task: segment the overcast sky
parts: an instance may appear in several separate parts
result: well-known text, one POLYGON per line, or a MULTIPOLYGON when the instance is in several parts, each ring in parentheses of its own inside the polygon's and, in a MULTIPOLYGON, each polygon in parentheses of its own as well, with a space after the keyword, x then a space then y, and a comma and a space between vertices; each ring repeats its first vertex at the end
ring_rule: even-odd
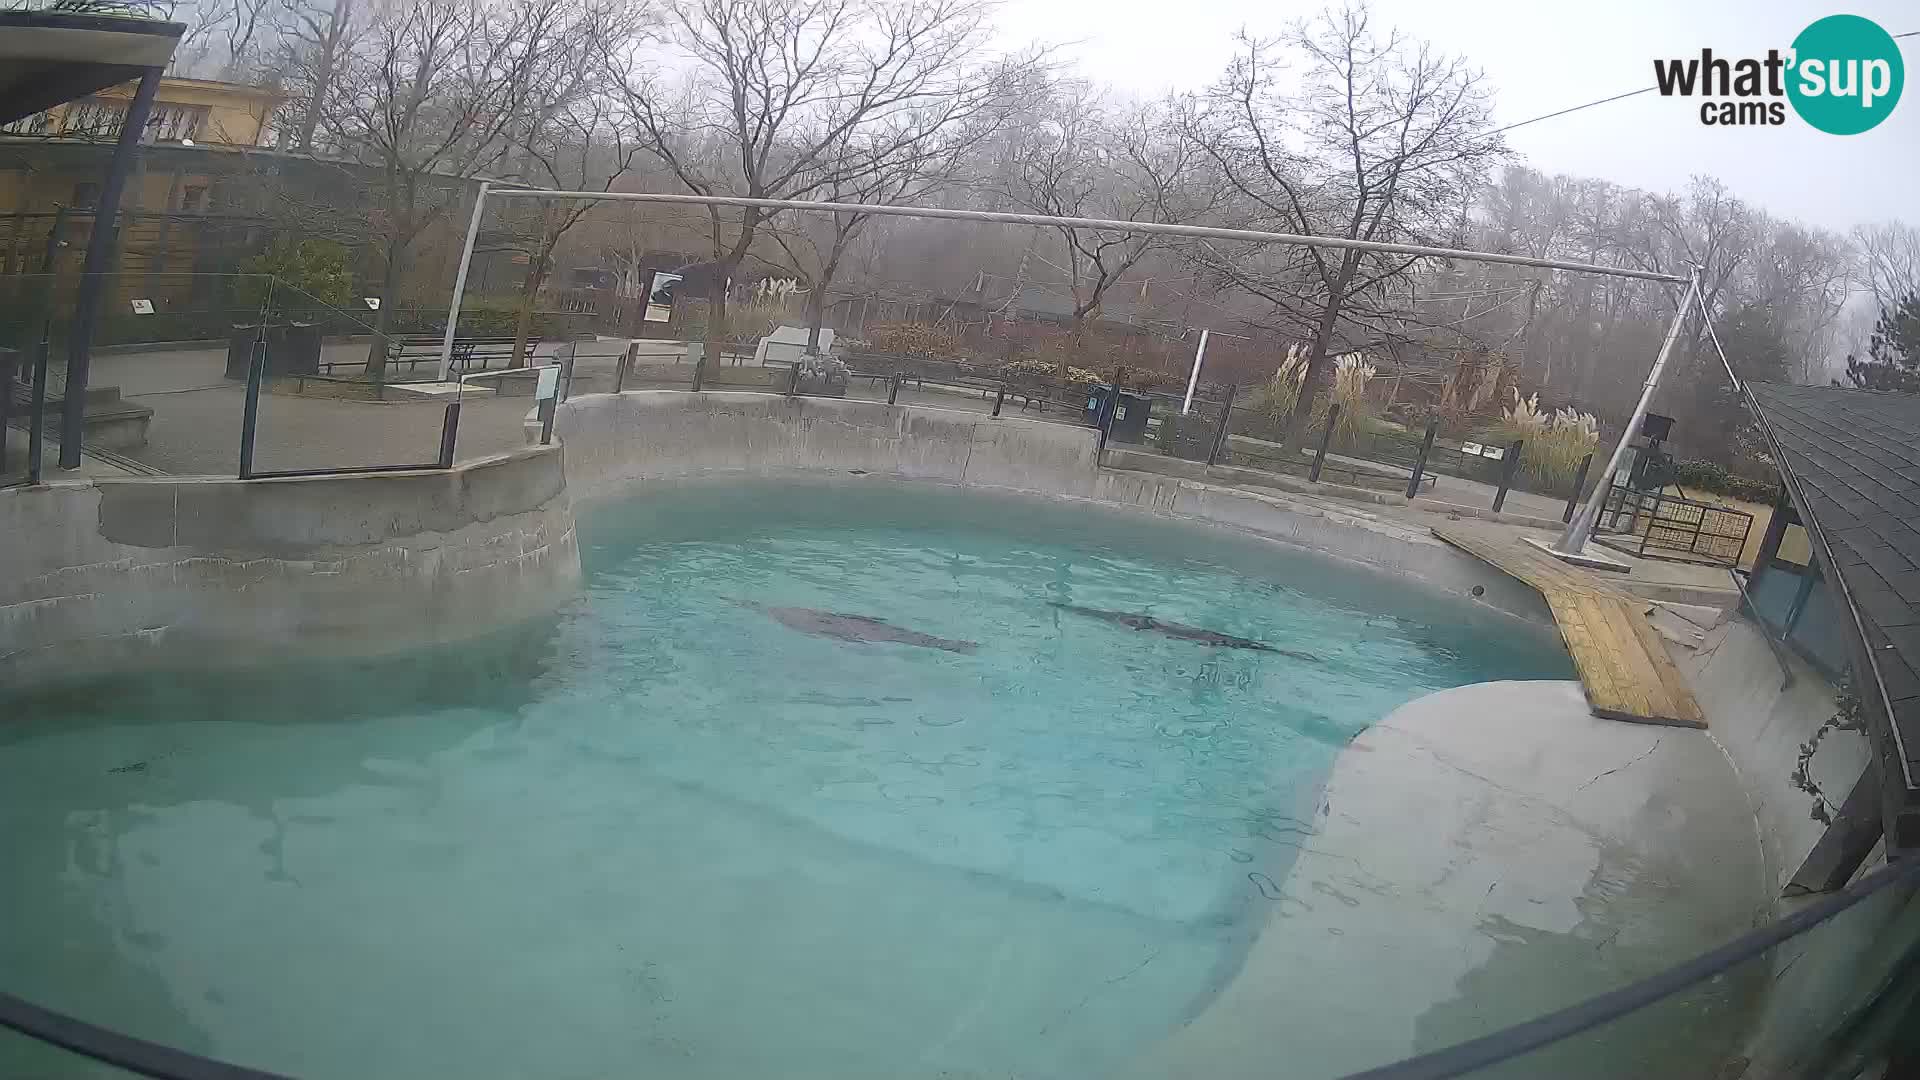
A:
MULTIPOLYGON (((1791 115, 1784 127, 1716 128, 1698 122, 1698 100, 1648 94, 1517 129, 1509 142, 1534 167, 1662 191, 1678 191, 1696 172, 1716 175, 1741 197, 1778 215, 1840 230, 1865 222, 1896 218, 1920 222, 1920 38, 1902 39, 1908 85, 1893 115, 1869 133, 1845 137, 1822 134, 1791 115)), ((1697 56, 1703 45, 1732 58, 1764 55, 1769 46, 1785 50, 1807 23, 1842 12, 1866 16, 1894 34, 1920 29, 1920 0, 1847 0, 1840 6, 1794 0, 1616 0, 1579 4, 1557 0, 1373 0, 1375 26, 1393 26, 1472 60, 1496 86, 1499 122, 1508 124, 1653 83, 1653 58, 1697 56)), ((1144 96, 1203 87, 1219 73, 1232 52, 1231 34, 1241 26, 1268 35, 1326 5, 1311 0, 1006 0, 999 19, 1008 42, 1066 42, 1081 74, 1144 96)))

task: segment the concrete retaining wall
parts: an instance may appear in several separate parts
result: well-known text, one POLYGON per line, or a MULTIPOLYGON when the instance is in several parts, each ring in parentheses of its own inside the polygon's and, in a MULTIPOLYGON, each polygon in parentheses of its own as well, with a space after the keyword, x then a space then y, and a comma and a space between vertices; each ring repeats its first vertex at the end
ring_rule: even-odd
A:
POLYGON ((572 594, 580 574, 572 514, 559 447, 533 448, 461 465, 453 470, 262 480, 148 478, 82 481, 0 491, 0 686, 13 688, 139 669, 236 665, 323 656, 371 655, 476 634, 552 608, 572 594))
POLYGON ((1782 689, 1783 672, 1757 626, 1745 618, 1729 618, 1707 633, 1696 651, 1674 650, 1676 662, 1689 679, 1708 720, 1708 728, 1740 772, 1756 820, 1770 882, 1776 891, 1783 887, 1824 832, 1820 807, 1830 814, 1840 806, 1866 766, 1871 752, 1864 733, 1835 727, 1836 688, 1796 656, 1786 654, 1795 679, 1791 688, 1782 689))
POLYGON ((608 498, 650 481, 708 474, 856 473, 968 485, 1095 501, 1156 514, 1206 521, 1315 549, 1332 556, 1411 576, 1431 586, 1537 622, 1551 623, 1547 608, 1537 592, 1438 541, 1426 531, 1368 511, 1277 491, 1252 492, 1179 476, 1097 468, 1095 431, 1071 425, 920 406, 891 406, 869 401, 720 392, 635 391, 578 396, 558 407, 554 431, 565 444, 568 485, 576 499, 608 498))

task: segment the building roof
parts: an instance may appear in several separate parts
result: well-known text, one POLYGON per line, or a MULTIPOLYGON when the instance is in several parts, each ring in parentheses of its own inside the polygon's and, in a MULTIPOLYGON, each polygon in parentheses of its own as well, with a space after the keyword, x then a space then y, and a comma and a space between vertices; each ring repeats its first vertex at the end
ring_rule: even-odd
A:
MULTIPOLYGON (((1820 550, 1832 553, 1827 569, 1839 577, 1845 600, 1860 617, 1855 666, 1857 688, 1870 719, 1884 712, 1883 729, 1875 732, 1882 769, 1883 794, 1908 805, 1899 815, 1906 829, 1920 829, 1920 563, 1920 395, 1749 382, 1747 389, 1765 426, 1790 494, 1820 550)), ((1890 835, 1900 848, 1920 847, 1920 836, 1890 835)))
POLYGON ((186 28, 183 24, 128 15, 10 9, 0 12, 0 123, 7 123, 141 75, 145 69, 166 65, 186 28))

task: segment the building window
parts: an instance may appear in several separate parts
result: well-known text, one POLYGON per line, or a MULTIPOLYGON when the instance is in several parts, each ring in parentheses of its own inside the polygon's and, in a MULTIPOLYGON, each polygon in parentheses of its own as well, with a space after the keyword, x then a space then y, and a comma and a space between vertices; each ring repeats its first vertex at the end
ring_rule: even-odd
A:
POLYGON ((63 135, 78 138, 111 138, 117 136, 125 114, 126 103, 90 98, 71 104, 66 111, 63 135))
POLYGON ((155 103, 143 133, 143 142, 176 142, 199 138, 201 129, 208 114, 207 106, 197 106, 155 103))
POLYGON ((50 111, 43 111, 0 126, 0 133, 28 136, 46 136, 54 133, 54 113, 50 111))
POLYGON ((179 209, 186 212, 205 212, 208 208, 208 187, 204 185, 187 185, 182 190, 179 209))
POLYGON ((79 182, 74 185, 72 195, 71 206, 83 209, 92 209, 97 208, 100 194, 99 184, 94 182, 79 182))

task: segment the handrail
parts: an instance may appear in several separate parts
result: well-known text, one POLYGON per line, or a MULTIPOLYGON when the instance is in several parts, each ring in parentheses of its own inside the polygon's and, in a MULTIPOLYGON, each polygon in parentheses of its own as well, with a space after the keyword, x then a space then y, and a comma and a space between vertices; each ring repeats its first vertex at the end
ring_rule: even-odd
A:
MULTIPOLYGON (((1449 1080, 1582 1033, 1646 1007, 1749 960, 1837 916, 1881 890, 1899 884, 1920 884, 1920 859, 1888 865, 1795 912, 1664 971, 1570 1007, 1447 1048, 1350 1075, 1343 1080, 1449 1080)), ((293 1080, 285 1075, 238 1066, 138 1038, 49 1010, 8 994, 0 993, 0 1027, 155 1080, 293 1080)))

